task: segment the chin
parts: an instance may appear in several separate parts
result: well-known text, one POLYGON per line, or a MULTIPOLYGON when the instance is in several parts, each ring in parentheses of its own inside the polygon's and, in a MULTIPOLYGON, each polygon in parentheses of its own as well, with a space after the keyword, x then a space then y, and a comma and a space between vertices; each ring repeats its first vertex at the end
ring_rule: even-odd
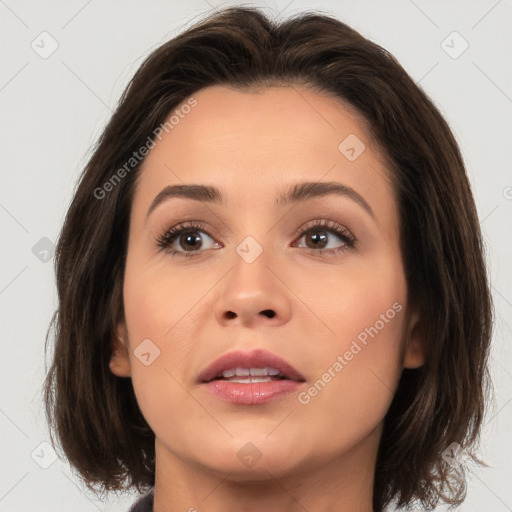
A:
POLYGON ((282 459, 263 457, 252 467, 246 466, 237 459, 234 463, 231 457, 223 463, 218 461, 213 465, 208 465, 209 469, 224 476, 230 475, 225 479, 236 482, 265 482, 277 478, 281 478, 294 472, 296 467, 290 460, 286 460, 286 455, 281 458, 282 459))
POLYGON ((229 479, 235 481, 264 481, 291 473, 301 464, 295 449, 276 437, 276 442, 271 443, 265 439, 265 435, 259 436, 248 436, 243 439, 237 438, 230 440, 229 445, 216 444, 216 450, 208 450, 208 455, 203 452, 197 455, 198 462, 216 472, 224 474, 230 474, 229 479), (290 455, 295 453, 295 457, 291 458, 290 455))

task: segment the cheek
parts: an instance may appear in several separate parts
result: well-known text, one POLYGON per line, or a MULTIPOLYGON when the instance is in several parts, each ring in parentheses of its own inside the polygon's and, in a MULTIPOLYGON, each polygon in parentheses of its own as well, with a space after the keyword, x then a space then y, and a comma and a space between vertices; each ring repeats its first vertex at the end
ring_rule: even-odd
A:
MULTIPOLYGON (((300 414, 308 424, 310 431, 315 433, 316 438, 330 440, 321 446, 327 455, 334 447, 342 452, 357 444, 368 437, 382 422, 390 406, 396 390, 401 372, 400 355, 400 341, 402 325, 401 312, 380 330, 381 324, 363 327, 359 331, 360 336, 349 336, 338 340, 338 343, 323 351, 322 362, 306 390, 297 397, 300 409, 300 414)), ((363 319, 351 319, 351 332, 357 331, 356 322, 361 326, 368 326, 366 314, 363 319)))
POLYGON ((133 342, 147 338, 163 341, 179 319, 185 315, 194 297, 194 287, 184 286, 174 272, 170 272, 163 261, 151 262, 134 251, 128 256, 124 280, 124 305, 128 331, 133 342))
POLYGON ((344 351, 349 348, 352 340, 358 338, 362 344, 376 336, 382 340, 378 346, 385 346, 393 352, 399 349, 407 294, 407 288, 405 278, 399 257, 383 252, 379 257, 347 259, 347 264, 331 268, 321 272, 301 268, 301 279, 294 283, 294 292, 309 306, 311 322, 317 322, 319 338, 324 338, 328 345, 344 351))
POLYGON ((158 439, 165 439, 169 446, 174 446, 175 450, 183 449, 190 450, 187 426, 189 419, 197 416, 197 403, 193 401, 183 388, 167 371, 160 358, 149 367, 139 367, 132 374, 133 387, 138 405, 146 421, 158 439))
POLYGON ((160 338, 172 325, 172 312, 175 311, 176 296, 169 290, 165 293, 163 287, 149 279, 145 279, 141 276, 134 279, 130 279, 125 282, 124 299, 125 315, 129 332, 132 342, 136 342, 140 338, 160 338))
POLYGON ((387 265, 375 265, 363 272, 352 271, 325 281, 321 298, 314 302, 315 294, 309 292, 311 308, 318 312, 323 324, 329 328, 319 350, 320 343, 316 343, 314 358, 317 363, 311 375, 312 385, 298 401, 305 407, 318 410, 318 415, 307 414, 316 423, 315 427, 332 435, 332 423, 340 426, 334 435, 344 437, 351 430, 351 437, 363 436, 373 430, 384 418, 394 395, 402 369, 402 349, 405 320, 406 284, 400 265, 388 259, 387 265))
POLYGON ((179 417, 189 417, 197 406, 180 384, 183 380, 182 375, 190 361, 189 352, 193 350, 192 331, 188 328, 192 314, 187 312, 196 301, 195 294, 200 291, 184 286, 176 286, 176 275, 164 272, 137 260, 132 253, 132 258, 127 261, 124 284, 124 307, 129 340, 133 388, 142 413, 155 434, 180 438, 181 433, 179 417))

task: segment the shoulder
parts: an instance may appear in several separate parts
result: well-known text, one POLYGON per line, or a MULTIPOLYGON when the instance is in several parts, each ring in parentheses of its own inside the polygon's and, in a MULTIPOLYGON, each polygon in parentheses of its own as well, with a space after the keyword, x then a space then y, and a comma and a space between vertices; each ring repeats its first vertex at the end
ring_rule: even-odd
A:
POLYGON ((151 489, 148 493, 138 498, 136 502, 131 507, 128 512, 152 512, 153 508, 154 490, 155 489, 151 489))

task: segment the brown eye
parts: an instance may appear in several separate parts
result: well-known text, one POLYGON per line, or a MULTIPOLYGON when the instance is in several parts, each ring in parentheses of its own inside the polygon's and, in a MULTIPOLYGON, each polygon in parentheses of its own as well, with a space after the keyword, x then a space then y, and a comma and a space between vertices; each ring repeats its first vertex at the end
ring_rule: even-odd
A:
POLYGON ((329 232, 325 231, 314 230, 305 234, 306 244, 308 248, 315 249, 323 249, 328 244, 329 240, 329 232))
POLYGON ((181 233, 176 237, 179 242, 179 246, 184 250, 192 249, 194 251, 199 250, 202 245, 202 239, 200 235, 198 235, 198 231, 193 232, 181 233))
POLYGON ((161 235, 157 240, 157 244, 159 248, 168 252, 174 256, 193 256, 202 250, 214 248, 219 246, 208 233, 204 230, 202 226, 191 222, 186 222, 173 227, 161 235))
POLYGON ((347 229, 340 225, 331 221, 315 221, 312 228, 311 225, 301 228, 302 237, 298 240, 305 239, 305 248, 310 249, 314 252, 321 253, 338 253, 354 247, 355 241, 355 237, 347 229))

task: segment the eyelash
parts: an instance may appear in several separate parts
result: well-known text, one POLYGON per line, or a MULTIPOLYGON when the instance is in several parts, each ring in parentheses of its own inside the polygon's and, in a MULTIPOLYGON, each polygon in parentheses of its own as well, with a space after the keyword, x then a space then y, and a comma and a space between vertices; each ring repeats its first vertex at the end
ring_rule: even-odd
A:
MULTIPOLYGON (((332 255, 345 252, 354 248, 356 239, 349 230, 335 222, 327 220, 315 220, 301 228, 297 231, 301 238, 306 234, 317 231, 326 231, 334 234, 340 238, 345 245, 332 249, 307 249, 316 254, 323 254, 327 253, 332 255)), ((188 221, 179 224, 165 231, 157 237, 157 245, 159 250, 168 252, 172 257, 193 257, 204 251, 199 250, 190 252, 184 251, 177 251, 169 249, 169 246, 178 238, 182 235, 192 233, 199 231, 206 233, 210 238, 214 239, 201 223, 193 221, 188 221)))

